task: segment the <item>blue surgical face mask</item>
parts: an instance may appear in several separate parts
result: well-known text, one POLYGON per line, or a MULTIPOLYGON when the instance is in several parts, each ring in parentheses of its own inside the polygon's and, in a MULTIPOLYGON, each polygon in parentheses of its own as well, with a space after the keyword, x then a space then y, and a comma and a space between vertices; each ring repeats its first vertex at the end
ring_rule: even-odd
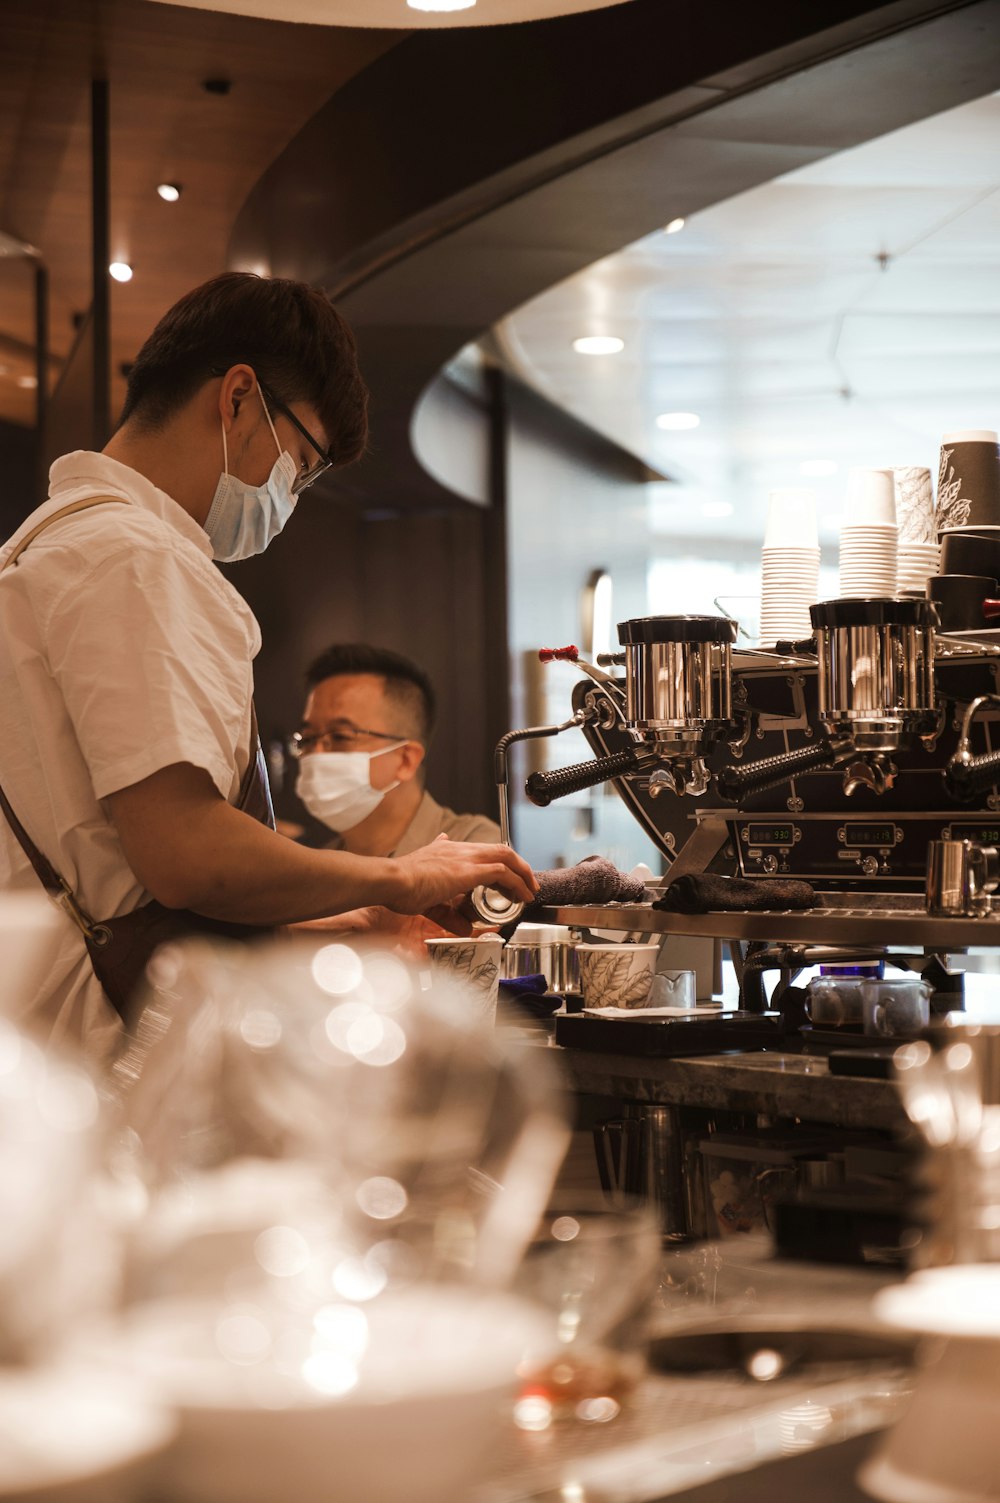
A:
POLYGON ((265 484, 256 488, 228 473, 228 451, 225 424, 222 424, 224 471, 220 477, 204 527, 211 541, 215 560, 227 562, 237 561, 263 552, 284 526, 295 507, 297 498, 291 491, 298 470, 292 455, 281 447, 263 396, 258 386, 262 406, 278 450, 278 457, 265 484))

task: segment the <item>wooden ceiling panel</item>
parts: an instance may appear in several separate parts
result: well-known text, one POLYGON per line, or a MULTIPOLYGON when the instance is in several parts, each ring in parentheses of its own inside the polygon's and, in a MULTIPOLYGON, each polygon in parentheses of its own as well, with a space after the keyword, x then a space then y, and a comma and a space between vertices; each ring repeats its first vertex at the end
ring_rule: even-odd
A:
MULTIPOLYGON (((52 350, 64 358, 74 341, 74 320, 90 303, 90 84, 93 77, 107 77, 110 93, 112 257, 128 260, 136 272, 130 284, 112 287, 113 412, 119 407, 125 389, 119 374, 164 310, 190 287, 226 268, 226 246, 235 216, 259 176, 321 104, 405 33, 296 25, 130 0, 0 0, 0 229, 38 247, 50 271, 52 350), (179 182, 184 190, 178 203, 166 205, 154 191, 161 181, 179 182), (207 93, 202 84, 213 77, 232 81, 228 95, 207 93)), ((17 383, 33 371, 34 316, 30 267, 6 260, 0 274, 0 417, 26 424, 33 420, 33 393, 17 383)))

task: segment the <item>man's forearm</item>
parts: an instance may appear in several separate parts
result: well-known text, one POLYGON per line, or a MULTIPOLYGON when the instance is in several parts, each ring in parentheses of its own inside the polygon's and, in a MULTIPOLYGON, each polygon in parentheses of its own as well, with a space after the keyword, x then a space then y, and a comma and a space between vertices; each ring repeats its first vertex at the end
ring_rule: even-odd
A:
POLYGON ((423 913, 440 904, 450 904, 480 884, 499 887, 516 901, 531 903, 537 892, 537 882, 527 864, 507 846, 439 840, 399 858, 379 858, 301 847, 226 804, 205 772, 193 766, 178 762, 106 799, 128 864, 143 887, 166 907, 191 909, 209 917, 250 924, 278 925, 325 917, 369 906, 386 907, 408 915, 423 913))
POLYGON ((168 778, 170 768, 147 783, 112 796, 109 802, 128 862, 144 887, 166 907, 191 909, 208 917, 249 924, 276 925, 330 915, 373 904, 391 906, 397 897, 398 869, 395 861, 303 848, 225 803, 197 773, 168 778))

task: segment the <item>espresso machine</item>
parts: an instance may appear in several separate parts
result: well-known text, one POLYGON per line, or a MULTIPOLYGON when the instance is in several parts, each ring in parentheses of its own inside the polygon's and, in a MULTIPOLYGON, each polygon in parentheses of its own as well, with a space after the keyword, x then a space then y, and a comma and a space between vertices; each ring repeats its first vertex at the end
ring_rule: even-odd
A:
MULTIPOLYGON (((560 725, 511 732, 498 749, 497 774, 506 815, 507 753, 514 742, 579 726, 595 755, 592 760, 528 776, 525 793, 538 806, 609 780, 663 856, 666 886, 683 872, 747 877, 763 883, 802 879, 816 890, 809 911, 712 912, 682 916, 645 907, 552 909, 553 922, 643 932, 711 935, 741 946, 769 946, 784 971, 826 959, 903 946, 947 978, 947 954, 1000 941, 1000 918, 981 902, 975 916, 929 914, 924 897, 930 842, 966 840, 974 846, 1000 846, 1000 631, 942 633, 933 601, 909 597, 823 601, 811 607, 812 639, 765 649, 738 649, 735 621, 719 616, 658 616, 623 621, 618 628, 621 651, 585 663, 574 648, 542 649, 541 658, 574 661, 585 676, 572 691, 572 716, 560 725)), ((758 990, 743 1006, 761 1012, 766 1005, 758 990)), ((940 1005, 961 1006, 959 988, 940 1005)))

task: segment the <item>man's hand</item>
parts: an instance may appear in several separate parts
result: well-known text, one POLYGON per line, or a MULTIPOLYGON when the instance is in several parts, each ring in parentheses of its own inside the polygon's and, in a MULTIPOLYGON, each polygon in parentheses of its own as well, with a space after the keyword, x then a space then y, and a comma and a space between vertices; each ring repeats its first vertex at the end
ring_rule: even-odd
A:
POLYGON ((387 901, 395 911, 405 914, 423 914, 442 904, 451 905, 480 885, 497 888, 516 901, 530 904, 537 895, 538 884, 530 867, 511 848, 501 844, 481 844, 451 841, 446 835, 441 835, 431 844, 394 860, 399 873, 398 888, 387 901))
POLYGON ((472 925, 455 910, 442 905, 435 908, 427 915, 401 915, 383 907, 374 906, 355 910, 327 918, 314 920, 289 926, 293 932, 325 933, 331 936, 352 937, 370 936, 382 938, 398 953, 418 959, 426 958, 425 940, 469 935, 472 931, 472 925))

